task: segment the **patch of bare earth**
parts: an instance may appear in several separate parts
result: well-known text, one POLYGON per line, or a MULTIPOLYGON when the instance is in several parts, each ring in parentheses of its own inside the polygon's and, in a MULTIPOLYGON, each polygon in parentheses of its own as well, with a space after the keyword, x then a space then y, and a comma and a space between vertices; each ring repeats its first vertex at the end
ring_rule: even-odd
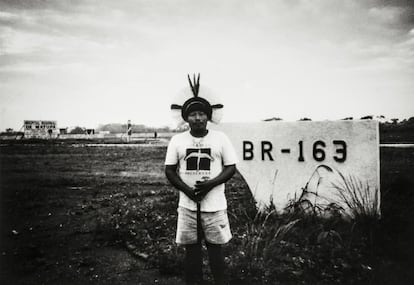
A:
MULTIPOLYGON (((153 149, 138 149, 134 152, 115 149, 83 148, 73 148, 62 146, 39 145, 35 147, 13 146, 3 147, 1 151, 1 207, 0 284, 179 284, 183 284, 180 278, 172 276, 163 276, 155 269, 148 266, 146 260, 133 255, 124 244, 118 243, 112 238, 99 233, 99 214, 109 210, 110 200, 121 193, 143 191, 156 191, 156 187, 140 183, 161 179, 152 173, 158 173, 159 169, 150 169, 158 164, 144 164, 147 159, 161 162, 163 154, 153 149)), ((156 201, 156 195, 149 195, 150 199, 156 201)))

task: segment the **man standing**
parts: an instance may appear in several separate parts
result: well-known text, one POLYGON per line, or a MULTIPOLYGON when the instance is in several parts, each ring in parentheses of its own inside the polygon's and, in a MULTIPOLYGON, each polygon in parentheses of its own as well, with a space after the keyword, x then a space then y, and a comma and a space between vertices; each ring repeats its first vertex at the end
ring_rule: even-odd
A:
POLYGON ((131 139, 132 131, 132 125, 130 120, 128 120, 127 125, 127 142, 129 143, 131 139))
POLYGON ((222 105, 212 105, 204 98, 199 96, 199 76, 193 82, 189 79, 191 89, 193 96, 182 105, 172 105, 172 108, 180 108, 182 117, 189 125, 190 130, 174 136, 168 146, 165 163, 165 173, 172 185, 179 190, 179 200, 176 242, 185 246, 185 276, 186 284, 200 284, 202 280, 202 248, 201 243, 204 238, 208 253, 211 271, 216 285, 225 284, 225 266, 222 245, 228 242, 232 237, 227 214, 227 203, 224 191, 225 187, 224 183, 234 175, 236 168, 236 164, 238 160, 233 147, 225 134, 221 132, 207 129, 207 123, 211 118, 215 108, 221 108, 222 105))

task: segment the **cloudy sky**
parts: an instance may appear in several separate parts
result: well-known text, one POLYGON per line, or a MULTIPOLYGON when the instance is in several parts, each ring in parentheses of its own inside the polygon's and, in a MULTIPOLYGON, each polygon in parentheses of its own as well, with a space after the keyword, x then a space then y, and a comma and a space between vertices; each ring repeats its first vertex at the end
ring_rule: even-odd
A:
POLYGON ((414 1, 406 0, 226 0, 173 0, 169 1, 151 0, 0 0, 0 130, 10 127, 20 129, 24 119, 57 120, 59 127, 76 126, 95 127, 102 123, 124 123, 128 120, 153 126, 169 125, 171 121, 169 106, 172 98, 187 85, 186 73, 201 72, 201 85, 209 86, 222 100, 225 106, 224 121, 256 121, 271 117, 279 117, 289 121, 307 117, 317 120, 333 120, 351 116, 358 118, 365 115, 384 115, 389 118, 407 118, 414 115, 414 1))

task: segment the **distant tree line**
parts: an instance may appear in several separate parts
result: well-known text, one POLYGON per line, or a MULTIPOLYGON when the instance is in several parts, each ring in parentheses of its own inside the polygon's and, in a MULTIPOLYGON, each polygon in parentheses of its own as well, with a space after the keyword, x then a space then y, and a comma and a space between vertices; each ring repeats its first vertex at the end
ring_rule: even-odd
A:
MULTIPOLYGON (((400 121, 400 119, 396 118, 388 119, 390 120, 383 123, 385 124, 391 124, 410 125, 414 119, 414 117, 410 117, 409 119, 404 119, 400 121)), ((381 123, 386 119, 384 115, 375 116, 371 115, 367 115, 360 118, 358 119, 361 120, 370 120, 377 119, 381 121, 381 123)), ((262 120, 267 122, 274 121, 283 121, 283 119, 279 117, 271 117, 273 118, 269 118, 262 120)), ((307 117, 303 117, 298 120, 299 121, 312 121, 312 119, 307 117)), ((346 117, 341 119, 342 120, 354 120, 354 118, 352 117, 346 117)))
MULTIPOLYGON (((111 123, 107 124, 101 125, 95 130, 95 134, 101 131, 109 132, 112 134, 122 133, 126 133, 127 131, 127 124, 111 123)), ((169 132, 174 131, 167 127, 162 127, 156 128, 152 127, 148 127, 144 125, 140 124, 136 125, 132 125, 132 132, 135 133, 144 133, 159 132, 157 133, 164 132, 169 132)), ((77 126, 68 133, 73 134, 85 134, 87 133, 87 129, 83 127, 77 126)))
MULTIPOLYGON (((393 143, 414 142, 414 117, 409 117, 411 118, 401 120, 397 118, 393 118, 388 121, 380 123, 380 139, 381 143, 393 143)), ((160 128, 149 127, 142 124, 133 124, 132 129, 133 133, 174 132, 180 132, 189 128, 186 124, 177 129, 171 129, 168 127, 158 127, 160 128)), ((96 133, 100 131, 108 131, 113 134, 120 133, 126 133, 127 129, 127 124, 111 123, 100 125, 95 131, 96 133)), ((70 134, 86 134, 86 128, 78 126, 69 131, 70 134)), ((282 119, 278 117, 274 117, 263 120, 266 121, 282 121, 282 119)), ((371 115, 370 115, 359 118, 362 119, 369 120, 375 117, 371 115)), ((311 121, 310 118, 304 117, 298 121, 311 121)), ((0 134, 10 134, 13 130, 8 128, 7 132, 3 132, 0 134)), ((385 119, 385 116, 375 116, 376 119, 385 119)), ((353 120, 353 117, 346 117, 341 120, 353 120)))
MULTIPOLYGON (((155 127, 149 127, 142 124, 133 124, 132 127, 132 131, 133 133, 137 133, 164 132, 168 132, 172 131, 169 127, 165 126, 166 127, 153 128, 155 127)), ((100 131, 108 131, 111 133, 126 133, 127 131, 127 124, 112 123, 108 124, 100 125, 97 129, 98 133, 100 131)))
POLYGON ((86 132, 86 128, 81 128, 83 127, 76 126, 76 127, 72 129, 69 133, 72 134, 85 134, 86 132))
MULTIPOLYGON (((414 117, 409 117, 411 118, 401 120, 397 118, 393 118, 388 121, 382 122, 386 117, 382 115, 378 116, 368 115, 360 118, 360 120, 369 120, 376 119, 380 120, 379 129, 380 127, 380 143, 414 143, 414 117)), ((282 119, 278 117, 274 117, 263 120, 268 122, 273 121, 282 121, 282 119)), ((313 121, 309 118, 305 117, 298 120, 300 121, 313 121)), ((341 120, 353 120, 353 117, 346 117, 341 120)))
POLYGON ((404 119, 400 121, 397 119, 391 119, 391 122, 380 123, 380 141, 383 143, 393 143, 391 142, 408 143, 408 142, 413 143, 414 141, 414 117, 410 117, 409 119, 404 119))

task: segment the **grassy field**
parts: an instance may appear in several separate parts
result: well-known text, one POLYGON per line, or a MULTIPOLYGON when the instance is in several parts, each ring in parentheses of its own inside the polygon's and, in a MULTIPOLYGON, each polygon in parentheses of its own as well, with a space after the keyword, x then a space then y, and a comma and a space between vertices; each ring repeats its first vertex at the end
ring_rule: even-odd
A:
MULTIPOLYGON (((31 145, 19 144, 1 145, 0 150, 1 220, 1 284, 183 284, 181 278, 183 250, 174 244, 177 193, 168 183, 163 174, 163 163, 166 147, 140 146, 129 147, 73 145, 69 143, 36 143, 31 145)), ((414 280, 413 265, 414 241, 414 149, 381 148, 381 160, 382 220, 366 217, 346 221, 334 216, 327 220, 314 215, 304 215, 300 210, 280 215, 271 210, 262 215, 257 215, 252 197, 243 179, 238 174, 228 184, 229 214, 234 237, 226 249, 228 270, 232 284, 412 284, 414 280)))

